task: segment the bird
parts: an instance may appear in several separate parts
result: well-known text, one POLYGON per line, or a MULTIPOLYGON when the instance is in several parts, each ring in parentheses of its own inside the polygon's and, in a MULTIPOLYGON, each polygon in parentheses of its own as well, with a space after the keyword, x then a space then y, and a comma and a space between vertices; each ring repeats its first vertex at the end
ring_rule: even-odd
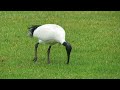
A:
POLYGON ((65 38, 65 31, 60 25, 54 24, 45 24, 41 25, 33 25, 27 28, 30 30, 28 30, 28 34, 30 37, 34 37, 38 38, 38 42, 36 43, 34 48, 35 50, 34 58, 33 61, 36 62, 38 58, 37 55, 37 53, 38 45, 44 43, 49 45, 47 52, 47 63, 50 64, 50 51, 52 46, 58 43, 64 46, 65 46, 66 51, 67 55, 67 63, 65 64, 69 64, 70 56, 72 49, 72 48, 71 44, 66 41, 65 38))

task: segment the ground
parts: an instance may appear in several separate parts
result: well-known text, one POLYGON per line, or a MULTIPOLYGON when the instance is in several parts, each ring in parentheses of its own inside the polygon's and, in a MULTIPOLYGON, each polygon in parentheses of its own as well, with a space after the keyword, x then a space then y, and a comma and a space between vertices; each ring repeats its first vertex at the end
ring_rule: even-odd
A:
POLYGON ((28 78, 46 79, 50 78, 51 79, 84 79, 88 78, 91 79, 95 79, 120 78, 120 22, 120 12, 118 11, 0 11, 0 67, 0 78, 3 79, 9 78, 12 79, 30 79, 28 78), (38 52, 38 61, 39 62, 35 63, 32 61, 34 57, 34 46, 37 41, 38 41, 37 38, 31 38, 27 36, 28 31, 28 27, 32 25, 40 25, 45 24, 48 23, 53 23, 57 24, 61 26, 65 29, 66 33, 66 41, 70 42, 73 48, 72 51, 69 65, 66 64, 67 60, 67 56, 66 54, 65 47, 62 45, 57 44, 52 47, 51 50, 51 64, 47 64, 47 53, 48 45, 44 44, 43 45, 39 45, 38 52))

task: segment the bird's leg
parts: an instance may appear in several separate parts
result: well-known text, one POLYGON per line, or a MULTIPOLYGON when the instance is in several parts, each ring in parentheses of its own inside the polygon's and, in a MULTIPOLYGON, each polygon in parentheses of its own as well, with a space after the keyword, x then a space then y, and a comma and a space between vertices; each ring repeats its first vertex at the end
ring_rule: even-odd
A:
POLYGON ((40 43, 36 43, 35 46, 35 56, 33 60, 35 63, 37 60, 37 52, 38 44, 40 43))
POLYGON ((50 45, 47 52, 48 56, 48 64, 50 64, 50 51, 51 47, 50 45))

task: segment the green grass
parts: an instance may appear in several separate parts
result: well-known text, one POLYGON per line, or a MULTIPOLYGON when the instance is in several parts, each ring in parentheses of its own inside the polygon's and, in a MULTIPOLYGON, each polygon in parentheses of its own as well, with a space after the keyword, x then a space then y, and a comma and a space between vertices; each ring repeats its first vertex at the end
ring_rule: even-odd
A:
POLYGON ((118 11, 0 11, 0 78, 3 79, 39 79, 115 79, 120 79, 120 12, 118 11), (47 51, 48 45, 39 45, 38 52, 38 62, 34 63, 32 60, 34 56, 34 45, 37 41, 37 38, 29 38, 27 35, 28 30, 28 26, 32 25, 41 24, 52 23, 58 24, 64 28, 66 32, 66 40, 70 42, 73 48, 72 50, 71 57, 69 65, 65 64, 67 62, 67 58, 66 53, 64 46, 57 44, 52 47, 51 52, 51 64, 47 64, 47 51))

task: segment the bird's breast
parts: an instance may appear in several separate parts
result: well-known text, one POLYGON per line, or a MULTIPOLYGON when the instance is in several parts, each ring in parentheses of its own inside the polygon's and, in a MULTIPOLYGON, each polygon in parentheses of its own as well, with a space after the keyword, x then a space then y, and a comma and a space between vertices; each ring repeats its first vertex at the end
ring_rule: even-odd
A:
POLYGON ((59 42, 55 41, 56 40, 45 40, 47 41, 42 41, 47 44, 53 45, 59 42))

